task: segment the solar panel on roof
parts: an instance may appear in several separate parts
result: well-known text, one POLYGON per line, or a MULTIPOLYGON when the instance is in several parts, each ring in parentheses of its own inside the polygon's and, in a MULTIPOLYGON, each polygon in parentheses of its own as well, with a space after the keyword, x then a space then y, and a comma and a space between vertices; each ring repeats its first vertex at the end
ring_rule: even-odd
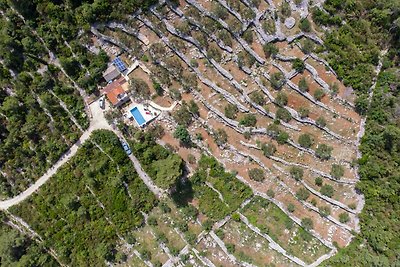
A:
POLYGON ((123 62, 118 56, 117 59, 116 57, 113 61, 113 64, 117 67, 120 72, 122 72, 126 70, 127 68, 123 62))

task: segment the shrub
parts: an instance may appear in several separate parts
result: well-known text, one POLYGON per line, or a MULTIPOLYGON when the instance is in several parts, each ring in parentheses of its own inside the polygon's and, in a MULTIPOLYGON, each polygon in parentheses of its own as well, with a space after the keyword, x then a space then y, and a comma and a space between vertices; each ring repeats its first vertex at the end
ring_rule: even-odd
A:
POLYGON ((182 143, 186 145, 188 145, 192 142, 191 141, 190 135, 185 126, 179 125, 176 129, 174 133, 174 137, 180 141, 182 143))
POLYGON ((301 224, 304 229, 308 231, 312 229, 313 229, 314 226, 313 223, 312 219, 307 217, 308 218, 304 218, 301 220, 301 224))
POLYGON ((326 217, 330 215, 331 213, 331 208, 328 206, 321 206, 320 208, 319 206, 319 211, 321 214, 321 216, 326 217))
POLYGON ((303 73, 303 72, 305 68, 305 64, 300 58, 296 58, 293 62, 292 64, 292 68, 296 70, 298 72, 303 73))
POLYGON ((221 146, 227 142, 228 138, 226 131, 224 129, 220 128, 221 129, 217 129, 213 136, 215 143, 219 146, 221 146))
POLYGON ((305 201, 306 200, 307 200, 310 195, 309 191, 303 187, 298 190, 297 189, 296 196, 299 200, 305 201))
POLYGON ((300 21, 300 25, 299 26, 302 31, 306 32, 310 32, 311 30, 311 25, 310 21, 306 18, 305 18, 300 21))
POLYGON ((282 145, 286 143, 287 142, 289 138, 289 134, 286 132, 282 130, 281 130, 276 138, 276 139, 278 143, 278 144, 282 145))
POLYGON ((299 136, 298 141, 300 145, 301 146, 305 148, 309 148, 314 144, 314 140, 312 136, 313 135, 311 135, 307 133, 304 133, 299 136))
POLYGON ((336 179, 340 179, 344 174, 344 170, 343 166, 335 164, 332 164, 330 173, 332 177, 334 177, 336 179))
POLYGON ((257 121, 256 116, 253 114, 247 114, 240 120, 239 124, 248 127, 254 127, 256 125, 257 121))
POLYGON ((210 231, 212 229, 213 223, 210 219, 208 219, 203 223, 203 227, 206 231, 210 231))
POLYGON ((284 73, 278 72, 271 74, 270 79, 271 86, 276 90, 281 88, 285 83, 285 78, 283 74, 284 73))
POLYGON ((313 41, 307 38, 303 41, 302 48, 301 46, 302 51, 306 54, 309 54, 313 52, 315 48, 315 45, 313 41))
POLYGON ((353 210, 355 210, 357 206, 356 203, 352 203, 348 205, 349 208, 353 210))
POLYGON ((265 174, 263 170, 259 168, 254 168, 249 170, 248 169, 248 174, 250 178, 251 179, 256 181, 261 182, 265 180, 265 174))
POLYGON ((310 113, 309 109, 308 109, 304 107, 300 107, 299 111, 298 112, 301 118, 303 119, 309 116, 309 111, 310 113))
POLYGON ((323 179, 320 177, 316 177, 315 180, 315 184, 318 186, 322 186, 323 182, 323 179))
POLYGON ((332 96, 336 96, 337 95, 339 91, 339 87, 337 83, 335 82, 329 85, 330 89, 331 92, 330 92, 332 96))
POLYGON ((158 225, 157 221, 155 217, 149 217, 147 221, 149 225, 154 226, 158 225))
POLYGON ((293 213, 295 211, 295 207, 293 203, 289 203, 287 207, 288 211, 291 213, 293 213))
POLYGON ((285 93, 281 92, 279 92, 275 100, 278 105, 283 106, 287 105, 288 101, 288 97, 285 93))
POLYGON ((324 160, 328 160, 331 156, 332 151, 333 149, 332 147, 325 144, 319 144, 315 151, 316 156, 321 159, 324 160))
POLYGON ((325 127, 327 123, 326 122, 325 118, 322 116, 321 116, 316 120, 316 124, 321 127, 325 127))
POLYGON ((191 59, 190 61, 190 65, 195 68, 197 68, 199 65, 196 59, 191 59))
POLYGON ((269 144, 264 143, 263 145, 262 143, 261 149, 263 152, 264 156, 269 157, 267 156, 272 156, 276 151, 276 146, 271 143, 267 143, 269 144))
POLYGON ((245 131, 243 134, 243 135, 246 140, 249 140, 251 137, 251 132, 249 131, 245 131))
POLYGON ((248 30, 242 34, 244 35, 242 36, 245 41, 250 45, 253 43, 253 34, 251 30, 248 30))
POLYGON ((271 56, 273 57, 277 54, 279 50, 276 46, 275 44, 271 43, 267 43, 263 45, 263 50, 265 54, 265 55, 267 58, 271 56))
POLYGON ((225 106, 224 111, 225 116, 230 119, 235 119, 237 115, 238 111, 238 108, 234 105, 229 103, 229 104, 225 106))
POLYGON ((290 169, 290 173, 292 177, 293 178, 297 181, 298 181, 302 180, 304 173, 303 169, 300 167, 296 166, 292 166, 290 169))
POLYGON ((289 122, 292 118, 292 117, 289 111, 284 108, 281 107, 277 109, 276 114, 276 118, 285 122, 289 122))
POLYGON ((330 185, 326 185, 328 184, 324 185, 323 185, 320 190, 321 194, 322 194, 330 198, 333 196, 334 192, 334 188, 330 185))
POLYGON ((275 192, 271 189, 269 189, 267 190, 267 194, 270 198, 274 198, 275 196, 275 192))
POLYGON ((300 79, 298 86, 300 90, 300 91, 304 92, 308 92, 309 91, 309 87, 307 82, 305 78, 304 77, 300 79))
POLYGON ((310 202, 313 206, 316 206, 317 204, 317 202, 315 198, 312 198, 310 202))
POLYGON ((239 213, 235 212, 236 213, 233 213, 231 217, 232 219, 233 220, 237 222, 241 221, 240 220, 240 216, 239 213))
POLYGON ((287 2, 283 1, 281 6, 280 11, 283 17, 287 17, 291 16, 291 10, 290 6, 287 2))
POLYGON ((350 221, 350 218, 348 214, 349 213, 343 212, 339 214, 339 221, 342 223, 346 223, 350 221))
POLYGON ((318 101, 320 101, 325 95, 324 91, 323 90, 319 88, 320 89, 317 89, 314 93, 314 98, 318 101))
POLYGON ((231 243, 227 243, 229 244, 226 244, 227 251, 231 254, 233 254, 235 251, 235 245, 231 243))
POLYGON ((265 104, 265 99, 263 93, 262 93, 258 91, 255 92, 250 95, 250 99, 257 104, 262 106, 263 105, 265 104))

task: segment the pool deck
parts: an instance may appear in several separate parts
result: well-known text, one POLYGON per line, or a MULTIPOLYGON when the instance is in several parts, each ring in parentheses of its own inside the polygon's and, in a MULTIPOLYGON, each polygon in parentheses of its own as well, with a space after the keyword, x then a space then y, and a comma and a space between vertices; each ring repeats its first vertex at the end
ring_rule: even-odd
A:
POLYGON ((136 103, 132 103, 132 104, 128 106, 125 110, 124 115, 124 117, 131 121, 135 121, 136 125, 140 126, 139 127, 143 127, 151 121, 155 119, 161 112, 158 110, 154 108, 149 105, 140 104, 136 103), (136 107, 137 108, 143 117, 145 121, 145 123, 141 125, 139 125, 135 118, 134 117, 130 111, 136 107))

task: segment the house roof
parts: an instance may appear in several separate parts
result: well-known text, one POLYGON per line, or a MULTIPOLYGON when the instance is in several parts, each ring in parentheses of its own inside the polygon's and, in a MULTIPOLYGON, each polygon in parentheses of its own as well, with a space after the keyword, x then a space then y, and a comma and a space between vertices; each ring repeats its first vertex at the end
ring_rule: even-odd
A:
POLYGON ((118 104, 120 100, 121 100, 126 97, 126 93, 124 89, 123 90, 122 85, 126 83, 126 81, 123 77, 109 84, 103 89, 102 93, 106 95, 109 100, 114 106, 118 104))
POLYGON ((120 75, 119 71, 117 69, 114 65, 110 65, 103 74, 104 79, 108 82, 109 81, 114 79, 120 75))

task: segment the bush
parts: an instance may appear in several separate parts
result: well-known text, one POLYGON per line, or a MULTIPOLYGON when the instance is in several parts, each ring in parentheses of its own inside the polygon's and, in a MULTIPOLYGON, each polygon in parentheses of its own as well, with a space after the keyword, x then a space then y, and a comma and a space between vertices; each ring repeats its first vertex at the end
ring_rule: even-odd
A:
POLYGON ((227 243, 226 246, 228 253, 233 254, 235 251, 235 245, 231 243, 227 243))
POLYGON ((305 78, 304 77, 300 79, 298 86, 300 91, 304 92, 308 92, 309 90, 309 86, 305 78))
POLYGON ((328 184, 324 185, 323 185, 320 190, 321 194, 322 194, 330 198, 333 196, 334 192, 334 188, 330 185, 326 185, 328 184))
POLYGON ((318 101, 320 101, 325 95, 324 91, 323 90, 319 88, 320 89, 317 89, 314 93, 314 98, 318 101))
POLYGON ((282 145, 286 143, 287 142, 289 138, 289 134, 286 132, 282 130, 281 130, 276 138, 276 139, 278 143, 278 144, 282 145))
POLYGON ((306 32, 310 32, 311 30, 311 25, 310 21, 306 18, 304 20, 303 18, 300 22, 300 25, 299 26, 302 31, 306 32))
POLYGON ((295 207, 293 203, 289 203, 287 206, 288 211, 291 213, 293 213, 295 211, 295 207))
POLYGON ((332 164, 330 173, 332 177, 334 177, 336 179, 340 179, 344 174, 344 170, 343 166, 335 164, 332 164))
POLYGON ((263 105, 265 104, 265 99, 263 93, 262 93, 258 91, 255 92, 250 95, 250 99, 257 104, 262 106, 263 105))
POLYGON ((153 217, 149 217, 147 221, 147 222, 150 226, 154 226, 158 225, 157 220, 156 218, 152 216, 153 217))
POLYGON ((301 220, 301 224, 304 229, 308 231, 312 229, 313 229, 314 226, 313 223, 312 219, 307 217, 308 218, 304 218, 301 220))
POLYGON ((229 104, 225 106, 224 111, 225 116, 230 119, 235 119, 237 115, 238 111, 238 108, 234 105, 229 103, 229 104))
POLYGON ((278 105, 283 106, 287 105, 288 101, 288 97, 285 93, 281 92, 279 92, 275 100, 278 105))
POLYGON ((215 143, 219 146, 221 146, 227 143, 228 137, 226 131, 224 129, 220 128, 221 129, 217 129, 213 136, 215 143))
POLYGON ((324 160, 328 160, 331 156, 331 155, 333 148, 325 144, 319 144, 315 151, 316 156, 321 159, 324 160))
POLYGON ((348 214, 349 213, 343 212, 339 214, 339 221, 342 223, 346 223, 350 221, 350 218, 348 214))
POLYGON ((281 107, 277 109, 276 114, 276 118, 283 121, 287 123, 288 122, 292 119, 292 117, 289 111, 284 108, 281 107))
POLYGON ((240 216, 239 213, 235 212, 236 213, 233 213, 231 217, 232 219, 233 220, 237 222, 241 221, 240 220, 240 216))
POLYGON ((321 206, 320 208, 319 206, 319 211, 321 214, 321 216, 326 217, 330 215, 331 213, 331 208, 328 206, 321 206))
POLYGON ((174 137, 179 140, 182 144, 189 145, 191 142, 190 134, 185 126, 179 125, 174 132, 174 137))
POLYGON ((310 148, 314 143, 314 139, 311 134, 306 133, 304 133, 299 136, 298 141, 300 145, 301 146, 305 148, 310 148))
POLYGON ((207 219, 203 224, 203 226, 204 230, 209 231, 212 229, 213 223, 210 219, 207 219))
POLYGON ((253 114, 246 114, 239 122, 239 124, 247 127, 254 127, 256 125, 257 121, 256 116, 253 114))
POLYGON ((196 59, 191 59, 190 61, 190 65, 195 68, 197 68, 199 65, 196 59))
POLYGON ((313 41, 307 38, 303 41, 302 48, 301 46, 302 51, 306 54, 309 54, 313 52, 315 48, 315 45, 313 41))
POLYGON ((263 49, 264 53, 267 58, 271 56, 274 57, 279 51, 279 50, 276 46, 275 44, 271 43, 267 43, 263 45, 263 49))
POLYGON ((315 184, 318 186, 322 186, 323 182, 323 179, 320 177, 316 177, 315 180, 315 184))
POLYGON ((271 189, 269 189, 267 190, 267 194, 270 198, 274 198, 275 196, 275 192, 271 189))
POLYGON ((248 169, 248 174, 250 178, 251 179, 256 181, 261 182, 265 180, 265 174, 263 170, 259 168, 254 168, 249 170, 248 169))
POLYGON ((296 166, 292 166, 290 169, 290 173, 292 177, 293 178, 297 181, 298 181, 302 180, 304 173, 303 169, 300 167, 296 166))
POLYGON ((272 87, 277 90, 281 88, 285 83, 285 78, 282 72, 277 72, 272 74, 271 74, 270 78, 270 82, 272 87))
POLYGON ((298 112, 301 118, 303 119, 308 117, 310 112, 309 109, 308 109, 304 107, 300 107, 299 111, 298 112))
POLYGON ((296 193, 296 197, 300 200, 304 201, 307 200, 310 195, 309 191, 303 187, 299 189, 296 193))
POLYGON ((296 70, 297 72, 302 73, 303 73, 303 72, 305 68, 305 64, 300 58, 296 58, 293 62, 292 64, 292 68, 296 70))
POLYGON ((316 124, 321 127, 325 127, 327 123, 326 122, 325 118, 322 116, 321 116, 316 120, 316 124))
POLYGON ((269 144, 264 143, 263 145, 262 143, 261 149, 263 152, 264 156, 268 157, 273 155, 276 151, 276 146, 271 143, 267 143, 269 144))

